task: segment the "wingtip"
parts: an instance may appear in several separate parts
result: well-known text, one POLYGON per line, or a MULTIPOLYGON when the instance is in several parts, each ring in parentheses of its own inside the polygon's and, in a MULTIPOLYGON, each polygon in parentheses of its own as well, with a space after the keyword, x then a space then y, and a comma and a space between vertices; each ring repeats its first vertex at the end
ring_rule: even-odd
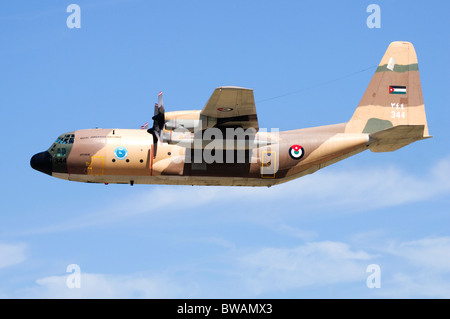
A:
POLYGON ((243 90, 252 90, 254 89, 241 87, 235 86, 221 86, 216 88, 217 89, 221 89, 219 90, 226 89, 224 90, 228 89, 243 90))

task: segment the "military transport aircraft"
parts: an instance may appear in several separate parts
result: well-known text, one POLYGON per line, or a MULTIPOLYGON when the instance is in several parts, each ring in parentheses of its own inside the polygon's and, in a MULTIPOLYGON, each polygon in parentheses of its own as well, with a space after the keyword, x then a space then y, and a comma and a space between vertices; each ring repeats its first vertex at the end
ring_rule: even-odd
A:
POLYGON ((165 112, 161 92, 155 105, 152 127, 148 131, 146 126, 139 129, 89 129, 73 131, 60 135, 48 150, 34 155, 30 163, 32 168, 57 178, 88 183, 149 184, 216 185, 241 186, 269 186, 285 182, 314 172, 326 166, 368 149, 374 152, 387 152, 396 150, 418 140, 429 138, 416 54, 413 45, 408 42, 397 41, 390 44, 351 119, 345 123, 285 131, 261 129, 258 125, 253 90, 239 87, 217 87, 202 110, 165 112))

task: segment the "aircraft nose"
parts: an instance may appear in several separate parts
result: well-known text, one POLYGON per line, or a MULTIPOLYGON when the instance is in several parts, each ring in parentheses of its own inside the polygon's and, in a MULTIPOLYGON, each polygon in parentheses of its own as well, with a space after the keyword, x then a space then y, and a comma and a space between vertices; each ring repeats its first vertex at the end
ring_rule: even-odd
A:
POLYGON ((35 154, 31 159, 30 162, 31 167, 34 169, 46 174, 51 175, 52 173, 52 158, 51 154, 47 151, 46 151, 35 154))

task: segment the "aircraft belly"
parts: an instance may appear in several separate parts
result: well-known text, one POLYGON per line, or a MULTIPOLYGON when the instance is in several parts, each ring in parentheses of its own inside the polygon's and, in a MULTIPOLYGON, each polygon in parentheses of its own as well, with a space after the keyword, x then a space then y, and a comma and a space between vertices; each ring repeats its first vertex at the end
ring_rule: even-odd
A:
POLYGON ((166 175, 154 176, 124 176, 122 175, 94 176, 74 174, 64 176, 60 176, 52 175, 55 177, 81 182, 92 183, 119 184, 130 184, 131 182, 134 184, 155 184, 178 185, 228 186, 270 186, 278 183, 280 181, 276 179, 246 178, 236 177, 195 176, 170 176, 166 175))

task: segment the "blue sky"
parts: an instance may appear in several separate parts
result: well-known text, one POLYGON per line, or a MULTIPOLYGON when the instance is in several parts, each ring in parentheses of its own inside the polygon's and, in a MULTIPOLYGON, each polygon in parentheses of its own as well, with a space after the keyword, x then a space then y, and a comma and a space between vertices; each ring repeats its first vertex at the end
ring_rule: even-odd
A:
POLYGON ((450 55, 448 2, 374 1, 163 1, 155 2, 134 0, 65 2, 55 1, 1 1, 0 6, 0 85, 2 164, 0 231, 0 298, 450 298, 450 152, 447 148, 450 55), (30 156, 48 148, 59 134, 72 130, 97 127, 114 128, 136 128, 150 120, 159 90, 163 90, 166 111, 202 108, 216 86, 229 85, 253 88, 260 126, 284 130, 345 122, 351 117, 390 41, 412 41, 417 53, 431 139, 415 143, 392 153, 374 153, 367 151, 301 179, 270 188, 247 188, 135 185, 99 185, 69 182, 53 178, 30 169, 30 156), (81 29, 68 29, 66 7, 73 2, 81 7, 81 29), (366 7, 373 2, 381 7, 381 29, 368 29, 366 7), (366 284, 368 264, 380 265, 382 287, 369 289, 366 284), (69 264, 78 264, 81 271, 81 288, 67 288, 69 264))

